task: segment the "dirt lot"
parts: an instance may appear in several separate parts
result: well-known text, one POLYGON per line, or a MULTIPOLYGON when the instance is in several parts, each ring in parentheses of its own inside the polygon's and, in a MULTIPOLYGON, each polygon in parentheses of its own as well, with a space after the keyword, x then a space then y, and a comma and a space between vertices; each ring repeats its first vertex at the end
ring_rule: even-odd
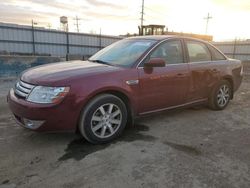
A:
POLYGON ((243 83, 228 107, 223 111, 212 111, 204 107, 197 109, 185 109, 166 112, 142 119, 136 122, 136 127, 127 129, 121 138, 111 144, 103 145, 91 145, 72 133, 51 133, 41 134, 26 130, 16 125, 6 104, 6 95, 9 89, 15 82, 2 79, 0 83, 0 188, 7 187, 42 187, 115 187, 242 187, 250 187, 250 65, 245 67, 245 74, 243 83))

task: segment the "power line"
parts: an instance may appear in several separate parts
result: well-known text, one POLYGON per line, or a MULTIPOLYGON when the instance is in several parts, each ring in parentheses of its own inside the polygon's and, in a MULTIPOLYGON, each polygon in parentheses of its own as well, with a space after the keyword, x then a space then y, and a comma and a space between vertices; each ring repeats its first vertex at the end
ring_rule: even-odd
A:
POLYGON ((206 35, 208 31, 208 26, 209 20, 213 18, 214 17, 210 16, 209 12, 207 16, 208 17, 203 18, 206 20, 206 35))

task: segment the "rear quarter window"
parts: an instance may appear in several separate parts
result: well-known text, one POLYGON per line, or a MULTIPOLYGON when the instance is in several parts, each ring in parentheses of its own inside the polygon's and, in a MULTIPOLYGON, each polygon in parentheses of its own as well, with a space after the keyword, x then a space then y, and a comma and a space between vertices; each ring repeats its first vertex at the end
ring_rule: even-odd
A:
POLYGON ((224 60, 226 59, 224 55, 215 48, 212 46, 208 44, 209 50, 210 50, 212 55, 212 59, 213 61, 224 60))

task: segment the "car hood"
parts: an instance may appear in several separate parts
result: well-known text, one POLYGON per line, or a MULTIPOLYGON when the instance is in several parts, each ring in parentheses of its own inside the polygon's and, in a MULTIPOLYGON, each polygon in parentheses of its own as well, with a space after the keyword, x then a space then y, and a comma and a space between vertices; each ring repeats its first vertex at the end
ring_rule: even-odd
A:
POLYGON ((95 63, 87 61, 69 61, 67 62, 63 62, 44 65, 36 67, 29 69, 22 74, 21 79, 25 82, 37 85, 57 85, 62 83, 69 83, 71 80, 80 78, 92 75, 110 72, 116 71, 122 68, 101 64, 95 63))

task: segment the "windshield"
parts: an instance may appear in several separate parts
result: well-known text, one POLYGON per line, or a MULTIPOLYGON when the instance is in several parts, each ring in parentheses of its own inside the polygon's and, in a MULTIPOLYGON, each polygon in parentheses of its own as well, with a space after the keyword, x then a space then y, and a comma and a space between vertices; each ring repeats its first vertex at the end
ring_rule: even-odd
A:
POLYGON ((120 41, 119 41, 101 50, 94 55, 88 60, 90 61, 117 66, 129 67, 135 63, 141 56, 141 55, 149 49, 152 45, 156 43, 156 41, 155 40, 129 39, 125 39, 120 41))

